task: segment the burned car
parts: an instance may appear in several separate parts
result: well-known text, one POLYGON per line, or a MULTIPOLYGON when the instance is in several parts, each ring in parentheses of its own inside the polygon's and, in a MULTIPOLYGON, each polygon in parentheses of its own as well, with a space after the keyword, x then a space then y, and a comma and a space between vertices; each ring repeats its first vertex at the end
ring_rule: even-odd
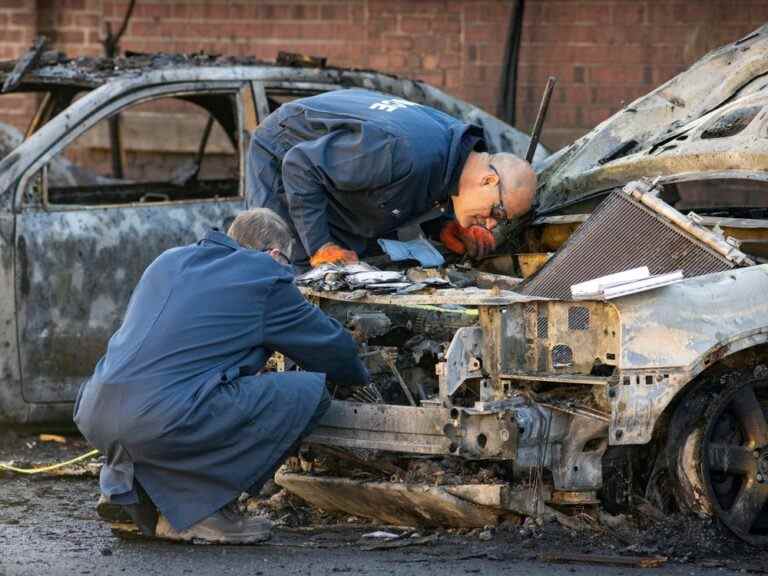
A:
MULTIPOLYGON (((676 507, 713 515, 749 543, 764 545, 768 537, 768 422, 768 313, 763 294, 768 288, 768 202, 765 198, 768 26, 704 57, 687 71, 634 102, 570 146, 536 163, 540 183, 536 208, 531 218, 496 229, 503 244, 497 255, 478 264, 454 262, 439 270, 376 261, 348 269, 321 269, 298 279, 306 296, 353 331, 373 378, 365 389, 332 382, 334 403, 307 443, 303 472, 280 472, 277 482, 319 506, 396 522, 483 527, 510 513, 528 515, 601 505, 613 510, 631 506, 638 494, 662 508, 676 507), (366 473, 350 479, 352 469, 366 473)), ((98 356, 143 265, 164 247, 187 240, 204 225, 217 224, 242 207, 242 200, 198 176, 200 161, 177 179, 186 186, 142 187, 113 173, 115 195, 96 206, 86 206, 105 186, 97 183, 68 193, 51 186, 44 167, 79 133, 130 103, 167 93, 179 96, 198 81, 207 95, 193 100, 231 130, 229 138, 242 153, 242 135, 269 109, 268 82, 289 82, 296 70, 247 71, 238 67, 233 79, 225 68, 131 72, 106 83, 97 71, 89 81, 102 86, 74 102, 34 133, 0 164, 0 186, 8 207, 1 221, 6 248, 2 276, 9 298, 1 304, 6 318, 3 405, 7 415, 35 422, 54 417, 98 356), (211 103, 217 87, 234 98, 239 113, 228 115, 211 103), (195 208, 194 214, 170 203, 180 195, 195 208), (115 197, 128 199, 119 214, 114 209, 115 197)), ((436 94, 410 84, 361 73, 303 71, 313 83, 332 73, 338 82, 376 88, 452 111, 436 94)), ((275 358, 276 369, 290 369, 290 359, 275 358)), ((479 119, 468 107, 463 117, 479 119)))
MULTIPOLYGON (((39 103, 25 135, 8 126, 0 130, 0 236, 2 259, 0 312, 4 352, 1 363, 0 422, 30 423, 71 422, 71 406, 80 383, 88 377, 120 321, 132 291, 145 267, 165 249, 195 241, 211 227, 226 228, 237 213, 247 207, 244 159, 251 133, 265 116, 288 100, 325 91, 364 87, 435 107, 483 127, 491 148, 523 154, 530 142, 527 136, 478 109, 425 84, 375 72, 269 64, 246 58, 167 55, 133 55, 118 59, 86 58, 71 60, 56 52, 32 53, 16 62, 0 63, 0 81, 8 93, 0 98, 25 96, 39 103)), ((542 146, 537 152, 542 159, 548 153, 542 146)))
MULTIPOLYGON (((352 450, 362 468, 383 461, 380 477, 401 476, 398 515, 412 521, 483 526, 491 509, 535 515, 540 502, 560 509, 601 504, 613 510, 628 506, 639 493, 663 509, 672 506, 715 516, 742 539, 759 546, 768 543, 768 347, 767 258, 768 204, 765 194, 768 26, 707 55, 685 72, 630 105, 539 165, 538 205, 532 221, 523 226, 507 225, 505 252, 469 270, 460 266, 433 273, 412 268, 382 279, 396 287, 392 294, 373 281, 360 287, 355 269, 306 278, 305 293, 361 339, 375 381, 366 391, 335 389, 336 401, 309 442, 320 446, 352 450), (458 459, 471 471, 479 461, 493 472, 489 490, 478 474, 447 483, 442 497, 454 503, 432 510, 427 501, 458 459), (420 489, 407 489, 415 461, 422 468, 430 461, 420 489), (478 504, 472 513, 460 515, 455 500, 478 504)), ((394 520, 377 496, 383 485, 287 473, 277 481, 319 506, 394 520)))

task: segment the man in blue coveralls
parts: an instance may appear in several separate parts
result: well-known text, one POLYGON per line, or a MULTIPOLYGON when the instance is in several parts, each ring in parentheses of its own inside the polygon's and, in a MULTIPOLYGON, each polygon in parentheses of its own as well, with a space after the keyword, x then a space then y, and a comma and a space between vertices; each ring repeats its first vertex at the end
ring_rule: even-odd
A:
POLYGON ((244 490, 255 495, 302 438, 310 432, 330 404, 325 378, 361 386, 369 379, 350 334, 300 295, 285 255, 291 255, 292 234, 277 214, 263 208, 240 213, 226 234, 212 230, 198 243, 165 251, 145 271, 133 293, 120 329, 113 335, 91 378, 82 385, 75 406, 75 421, 84 436, 106 456, 99 483, 103 496, 99 509, 101 517, 112 520, 126 514, 145 534, 185 541, 249 543, 269 538, 271 523, 239 514, 235 501, 244 490), (282 352, 305 370, 301 372, 261 373, 271 351, 282 352))
POLYGON ((378 240, 424 217, 437 218, 452 211, 456 219, 444 225, 439 236, 449 250, 474 257, 484 257, 496 247, 491 230, 500 222, 529 211, 536 189, 536 176, 529 164, 509 153, 487 154, 481 128, 458 120, 436 109, 373 91, 356 89, 333 91, 287 103, 268 116, 255 132, 250 145, 247 172, 249 205, 271 208, 287 221, 298 241, 294 261, 300 265, 308 261, 313 267, 328 262, 353 262, 370 251, 378 240))

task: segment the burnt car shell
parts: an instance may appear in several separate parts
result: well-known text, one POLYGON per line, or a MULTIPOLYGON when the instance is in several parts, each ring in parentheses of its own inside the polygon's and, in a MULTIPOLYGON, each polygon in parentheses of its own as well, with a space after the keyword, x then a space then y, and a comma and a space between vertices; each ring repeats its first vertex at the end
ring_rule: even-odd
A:
MULTIPOLYGON (((508 460, 518 479, 536 477, 544 467, 552 474, 547 504, 594 504, 600 494, 630 493, 627 484, 616 490, 616 477, 605 459, 619 454, 650 483, 662 477, 681 509, 715 515, 741 538, 755 545, 768 545, 766 514, 768 463, 768 306, 763 295, 768 291, 768 197, 765 193, 768 27, 764 26, 743 38, 710 53, 685 72, 628 106, 579 140, 539 164, 538 207, 533 221, 514 248, 519 256, 555 254, 518 289, 503 291, 436 291, 433 295, 359 299, 342 305, 344 294, 311 294, 340 319, 362 314, 386 313, 394 325, 407 326, 397 305, 411 309, 411 324, 430 337, 463 305, 465 319, 437 359, 438 382, 420 406, 377 406, 360 409, 354 402, 336 403, 311 440, 336 446, 456 456, 469 460, 508 460), (710 272, 702 269, 671 285, 609 299, 573 300, 568 292, 550 296, 526 290, 551 270, 555 262, 580 282, 603 274, 597 271, 621 263, 625 268, 605 270, 607 274, 638 266, 645 260, 670 259, 685 267, 696 252, 719 263, 710 272), (626 198, 636 199, 648 227, 614 212, 609 226, 598 230, 590 216, 606 198, 626 198), (588 245, 590 259, 563 261, 577 241, 588 245), (426 321, 419 306, 441 306, 442 317, 426 321), (610 239, 631 231, 620 245, 589 243, 590 238, 610 239), (671 229, 682 244, 658 240, 671 229), (505 428, 510 418, 518 424, 516 431, 505 428)), ((510 263, 509 253, 498 259, 510 263)))
MULTIPOLYGON (((245 204, 245 189, 244 156, 250 134, 278 103, 269 94, 292 98, 329 90, 363 87, 433 106, 454 116, 482 126, 490 149, 524 154, 529 141, 528 137, 489 115, 426 84, 376 72, 329 68, 299 68, 278 66, 249 59, 217 58, 205 56, 143 55, 114 59, 69 59, 53 53, 45 53, 38 68, 28 71, 15 91, 48 94, 54 103, 46 110, 44 101, 25 141, 0 161, 0 332, 0 345, 5 349, 0 359, 0 421, 20 423, 70 422, 72 402, 80 382, 89 375, 120 320, 132 290, 145 267, 164 249, 196 240, 211 226, 224 227, 245 204), (238 155, 239 171, 221 195, 214 189, 203 190, 205 198, 176 196, 179 186, 157 185, 139 189, 129 182, 121 182, 110 198, 123 198, 117 203, 97 198, 105 189, 98 178, 74 189, 81 200, 64 199, 64 205, 51 201, 49 181, 54 171, 76 181, 78 175, 57 156, 65 145, 97 123, 117 114, 137 102, 179 95, 203 108, 221 125, 238 155), (208 104, 208 94, 229 94, 233 107, 223 108, 208 104)), ((0 63, 0 83, 12 69, 14 62, 0 63)), ((540 146, 536 156, 543 159, 548 152, 540 146)))

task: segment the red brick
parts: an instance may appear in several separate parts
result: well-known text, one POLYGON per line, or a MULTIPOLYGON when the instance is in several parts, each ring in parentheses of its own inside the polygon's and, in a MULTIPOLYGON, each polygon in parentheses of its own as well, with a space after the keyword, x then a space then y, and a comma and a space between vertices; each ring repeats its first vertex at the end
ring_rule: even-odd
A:
POLYGON ((507 21, 509 20, 510 7, 506 3, 498 1, 473 2, 465 3, 464 8, 464 15, 465 21, 470 22, 507 21))
POLYGON ((475 64, 477 65, 466 66, 464 70, 465 76, 465 81, 469 83, 483 83, 490 80, 499 74, 499 70, 498 67, 492 66, 485 66, 475 64))
POLYGON ((628 101, 631 97, 631 90, 625 86, 595 86, 590 88, 591 96, 591 103, 598 105, 622 105, 628 101))
POLYGON ((320 6, 320 12, 319 16, 324 20, 348 20, 350 17, 350 6, 347 4, 329 4, 320 6))
POLYGON ((640 84, 643 80, 643 72, 641 67, 625 66, 616 65, 612 66, 599 66, 591 67, 588 72, 589 84, 594 85, 621 85, 629 83, 635 83, 640 84))
POLYGON ((408 18, 404 17, 401 21, 400 26, 400 30, 405 34, 415 35, 428 34, 431 28, 431 22, 429 18, 419 17, 408 18))
POLYGON ((81 30, 62 30, 57 33, 57 43, 68 44, 81 44, 85 43, 85 33, 81 30))
MULTIPOLYGON (((549 76, 553 74, 553 68, 550 66, 546 66, 539 64, 530 64, 526 63, 519 66, 518 73, 518 81, 523 84, 539 84, 543 85, 547 80, 549 76)), ((561 77, 562 82, 562 74, 561 77)))
POLYGON ((507 32, 507 24, 496 22, 494 23, 485 23, 481 24, 475 23, 465 23, 465 42, 483 42, 504 45, 507 32))
POLYGON ((35 14, 31 13, 21 12, 11 13, 11 25, 21 27, 32 27, 36 25, 36 18, 35 14))
POLYGON ((374 18, 378 18, 384 15, 397 15, 399 11, 399 7, 398 3, 392 0, 368 0, 367 2, 369 11, 374 18))
POLYGON ((368 30, 369 38, 374 39, 379 38, 385 35, 395 33, 397 32, 398 26, 397 18, 393 16, 392 17, 386 16, 388 17, 379 17, 368 23, 368 30))
POLYGON ((407 51, 413 49, 414 41, 411 37, 405 36, 386 36, 380 39, 370 42, 371 49, 376 50, 380 50, 385 52, 394 51, 407 51))
POLYGON ((21 43, 24 37, 23 31, 19 30, 4 30, 1 41, 4 43, 21 43))
POLYGON ((93 14, 76 14, 74 17, 74 25, 78 27, 91 28, 99 28, 103 19, 99 15, 93 14))
POLYGON ((612 14, 614 25, 634 26, 647 23, 647 6, 645 3, 632 1, 619 3, 614 5, 612 14))
POLYGON ((504 50, 503 46, 495 45, 478 45, 476 48, 476 61, 483 64, 501 65, 504 58, 504 50))
POLYGON ((544 6, 542 20, 544 22, 566 23, 573 24, 580 23, 584 24, 607 25, 611 23, 613 2, 583 2, 547 2, 544 6))
POLYGON ((453 15, 447 15, 432 19, 432 32, 449 35, 456 35, 460 34, 462 25, 461 20, 457 17, 453 15))
POLYGON ((431 14, 429 15, 439 14, 445 11, 446 6, 446 2, 442 0, 403 0, 398 7, 398 12, 405 18, 412 15, 425 14, 431 14))
POLYGON ((367 66, 372 68, 381 70, 385 70, 389 68, 389 55, 385 53, 379 53, 375 54, 369 54, 368 59, 367 66))
POLYGON ((440 53, 438 58, 440 67, 444 69, 449 69, 456 68, 460 67, 462 63, 462 59, 460 55, 447 52, 440 53))
POLYGON ((188 5, 186 8, 186 19, 195 19, 200 20, 204 18, 204 12, 205 14, 204 6, 200 5, 188 5))
MULTIPOLYGON (((174 4, 172 7, 171 17, 175 19, 185 19, 189 17, 188 6, 185 4, 174 4)), ((244 18, 244 15, 239 16, 244 18)), ((234 6, 232 10, 235 10, 234 6)))
POLYGON ((654 45, 664 44, 681 45, 686 44, 693 31, 692 27, 681 24, 672 24, 670 25, 652 26, 649 35, 649 44, 654 45))
POLYGON ((55 4, 56 4, 57 9, 84 10, 86 6, 84 0, 56 0, 55 4))
POLYGON ((445 71, 445 80, 444 85, 447 90, 458 90, 459 88, 463 87, 464 83, 463 71, 460 69, 449 69, 445 71))
POLYGON ((592 100, 592 89, 586 86, 578 85, 563 85, 561 84, 555 88, 557 94, 553 94, 561 103, 572 106, 589 104, 592 100))
POLYGON ((593 107, 585 110, 584 121, 589 127, 595 126, 615 113, 616 109, 609 107, 602 106, 600 107, 593 107))
POLYGON ((433 72, 420 72, 416 75, 418 79, 428 84, 438 87, 442 87, 444 83, 445 79, 444 73, 441 71, 435 71, 433 72))
POLYGON ((682 12, 682 6, 677 2, 667 1, 669 2, 653 2, 649 5, 648 18, 649 23, 653 25, 667 25, 672 23, 681 22, 682 12))
MULTIPOLYGON (((97 29, 91 29, 87 31, 87 35, 86 42, 88 44, 98 44, 100 45, 104 37, 102 30, 95 28, 97 29)), ((102 54, 103 56, 103 48, 101 48, 102 54)))
POLYGON ((134 10, 133 17, 138 19, 143 18, 157 19, 158 18, 167 18, 171 16, 171 7, 169 3, 153 3, 147 4, 146 1, 138 0, 136 3, 134 10))
MULTIPOLYGON (((198 51, 252 56, 272 60, 280 49, 327 56, 334 65, 369 66, 429 81, 491 112, 495 110, 513 0, 138 0, 131 28, 122 43, 122 49, 198 51)), ((544 81, 552 73, 559 78, 554 107, 562 110, 548 119, 544 142, 554 148, 572 140, 619 107, 622 100, 629 101, 676 74, 709 49, 739 38, 768 18, 768 2, 755 0, 694 2, 687 0, 529 0, 526 4, 519 72, 518 125, 526 128, 534 119, 544 81)), ((27 49, 38 29, 50 34, 58 46, 74 54, 100 54, 99 37, 107 20, 117 29, 130 0, 0 0, 0 7, 12 4, 17 10, 0 10, 0 58, 16 57, 27 49)))

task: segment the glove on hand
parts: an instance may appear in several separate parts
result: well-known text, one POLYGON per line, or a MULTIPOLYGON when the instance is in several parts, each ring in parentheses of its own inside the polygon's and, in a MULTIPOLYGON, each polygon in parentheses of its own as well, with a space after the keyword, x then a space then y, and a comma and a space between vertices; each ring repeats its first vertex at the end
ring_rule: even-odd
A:
POLYGON ((358 262, 357 254, 353 251, 344 249, 337 245, 332 243, 327 243, 318 250, 310 259, 310 264, 313 269, 321 264, 334 263, 348 264, 358 262))
POLYGON ((483 258, 492 252, 496 246, 495 239, 492 232, 486 228, 476 225, 465 228, 459 225, 457 221, 453 220, 445 225, 440 232, 440 240, 449 250, 457 254, 467 254, 472 258, 483 258))

